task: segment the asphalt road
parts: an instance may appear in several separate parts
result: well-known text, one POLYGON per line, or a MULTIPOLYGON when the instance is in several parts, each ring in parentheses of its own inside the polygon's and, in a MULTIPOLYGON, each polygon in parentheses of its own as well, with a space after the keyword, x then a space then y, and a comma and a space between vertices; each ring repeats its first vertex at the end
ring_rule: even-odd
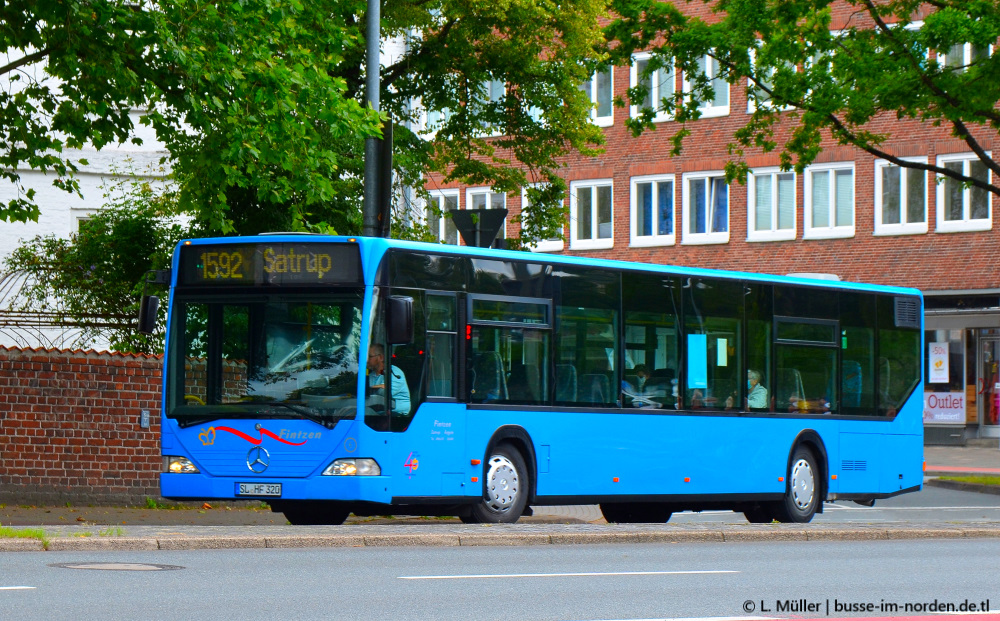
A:
POLYGON ((994 609, 1000 605, 995 576, 1000 575, 1000 540, 914 540, 908 541, 637 544, 528 547, 356 548, 279 550, 224 550, 5 554, 0 565, 0 619, 267 619, 433 619, 572 620, 755 616, 785 618, 821 618, 851 615, 836 612, 837 603, 877 607, 864 616, 902 616, 906 604, 925 607, 929 603, 989 602, 994 609), (175 567, 156 571, 156 564, 175 567))

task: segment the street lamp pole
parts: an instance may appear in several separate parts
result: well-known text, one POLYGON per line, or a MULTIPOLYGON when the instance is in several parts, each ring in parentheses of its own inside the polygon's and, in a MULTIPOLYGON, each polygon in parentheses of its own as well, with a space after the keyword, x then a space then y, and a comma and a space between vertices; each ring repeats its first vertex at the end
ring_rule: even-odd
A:
MULTIPOLYGON (((367 104, 376 112, 380 111, 379 91, 380 87, 379 63, 380 43, 380 0, 367 0, 366 37, 367 48, 366 53, 366 94, 367 104)), ((378 143, 376 137, 367 137, 365 143, 363 230, 363 236, 376 236, 378 229, 378 180, 379 170, 378 143)), ((392 174, 388 171, 380 171, 384 174, 392 174)))

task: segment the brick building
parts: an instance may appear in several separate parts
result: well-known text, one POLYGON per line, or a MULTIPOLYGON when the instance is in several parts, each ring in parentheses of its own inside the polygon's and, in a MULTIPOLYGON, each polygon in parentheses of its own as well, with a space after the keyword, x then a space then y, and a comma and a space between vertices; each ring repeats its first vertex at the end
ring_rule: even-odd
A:
MULTIPOLYGON (((726 183, 722 173, 735 130, 747 123, 749 106, 745 81, 731 86, 717 79, 715 100, 702 107, 702 118, 690 124, 680 157, 670 157, 672 120, 662 115, 656 119, 656 129, 634 138, 623 122, 636 108, 616 108, 610 103, 635 83, 646 57, 635 55, 631 66, 619 66, 586 84, 594 104, 593 122, 604 128, 606 148, 600 157, 567 156, 564 177, 569 187, 568 216, 563 239, 539 242, 536 251, 655 263, 772 273, 831 273, 843 280, 916 287, 926 294, 925 326, 928 358, 945 363, 946 373, 925 379, 925 418, 928 442, 962 442, 975 437, 1000 437, 1000 233, 994 223, 991 195, 984 190, 963 188, 951 180, 939 181, 926 172, 892 166, 858 149, 826 141, 818 158, 801 174, 780 171, 778 154, 747 151, 746 160, 752 172, 745 185, 726 183)), ((894 155, 928 163, 959 167, 988 179, 989 173, 964 142, 950 136, 947 129, 896 117, 879 119, 866 129, 891 132, 893 137, 882 147, 894 155)), ((446 185, 433 176, 426 185, 439 208, 507 207, 506 237, 518 234, 513 216, 519 214, 525 197, 493 193, 489 188, 446 185)), ((664 72, 650 76, 651 102, 685 90, 684 75, 664 72)), ((431 225, 448 243, 460 243, 452 225, 431 215, 431 225)), ((979 128, 972 133, 987 150, 994 149, 997 136, 979 128)), ((778 130, 778 143, 794 121, 788 116, 778 130)), ((708 57, 701 64, 710 78, 717 69, 708 57)), ((970 56, 976 52, 968 45, 950 52, 970 56)))

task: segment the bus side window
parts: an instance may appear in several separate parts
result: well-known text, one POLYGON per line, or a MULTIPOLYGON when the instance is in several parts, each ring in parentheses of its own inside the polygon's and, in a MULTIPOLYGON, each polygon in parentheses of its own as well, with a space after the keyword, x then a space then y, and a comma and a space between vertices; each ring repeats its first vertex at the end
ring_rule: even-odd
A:
POLYGON ((455 365, 457 334, 456 307, 457 301, 455 295, 438 295, 427 293, 427 348, 424 360, 424 367, 427 378, 427 397, 455 398, 455 365))

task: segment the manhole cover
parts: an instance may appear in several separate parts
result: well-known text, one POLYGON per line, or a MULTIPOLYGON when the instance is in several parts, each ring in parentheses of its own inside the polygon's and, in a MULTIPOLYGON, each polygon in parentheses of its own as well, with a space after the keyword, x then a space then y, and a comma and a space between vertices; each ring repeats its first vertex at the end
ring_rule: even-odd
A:
POLYGON ((155 571, 174 570, 185 569, 181 566, 160 564, 134 563, 126 563, 78 562, 76 563, 57 563, 48 565, 51 567, 56 567, 74 569, 100 570, 121 571, 155 571))

